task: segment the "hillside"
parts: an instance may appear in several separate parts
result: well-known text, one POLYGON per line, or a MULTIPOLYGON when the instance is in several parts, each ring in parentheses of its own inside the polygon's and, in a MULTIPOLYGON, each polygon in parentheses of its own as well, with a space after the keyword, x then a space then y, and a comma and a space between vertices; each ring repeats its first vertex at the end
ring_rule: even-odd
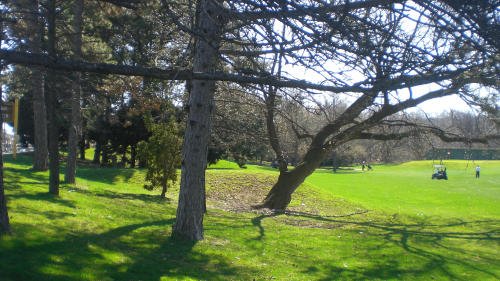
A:
POLYGON ((88 166, 80 167, 76 186, 64 186, 58 199, 47 194, 47 173, 32 173, 29 169, 29 158, 22 158, 15 162, 7 159, 5 176, 13 236, 0 239, 0 280, 354 280, 497 280, 500 275, 499 259, 500 195, 498 183, 500 162, 481 162, 484 173, 478 182, 466 171, 457 172, 463 163, 449 163, 450 181, 430 181, 431 168, 427 162, 416 162, 390 166, 375 166, 373 171, 363 173, 357 170, 334 174, 326 170, 319 170, 297 191, 288 213, 277 214, 251 209, 263 198, 277 176, 276 170, 256 166, 240 169, 223 162, 207 171, 208 211, 205 220, 205 240, 195 244, 170 238, 171 228, 175 218, 177 186, 168 191, 169 200, 161 200, 156 193, 142 189, 144 171, 132 169, 99 169, 88 166))

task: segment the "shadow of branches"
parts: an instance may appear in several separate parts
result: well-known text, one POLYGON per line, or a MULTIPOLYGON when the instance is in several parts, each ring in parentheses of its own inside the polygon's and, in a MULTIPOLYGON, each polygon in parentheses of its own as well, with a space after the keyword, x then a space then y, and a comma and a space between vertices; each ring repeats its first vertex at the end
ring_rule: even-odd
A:
MULTIPOLYGON (((450 280, 471 280, 465 272, 469 272, 473 276, 478 274, 492 280, 499 280, 498 268, 483 265, 494 265, 500 262, 494 251, 488 252, 466 246, 478 243, 489 245, 494 249, 498 247, 500 239, 500 220, 481 220, 467 221, 458 219, 453 221, 439 223, 429 222, 405 223, 386 221, 367 221, 352 219, 357 213, 340 216, 323 216, 301 212, 286 211, 282 213, 262 214, 251 219, 253 226, 258 228, 258 236, 255 240, 262 240, 266 233, 261 221, 270 218, 281 221, 294 226, 303 227, 331 229, 343 229, 343 233, 350 233, 354 241, 362 240, 363 249, 358 252, 354 251, 351 256, 344 256, 348 260, 352 258, 365 265, 359 266, 338 265, 331 262, 323 262, 319 260, 310 264, 302 272, 306 274, 311 273, 317 276, 319 271, 325 277, 320 280, 346 280, 401 279, 430 276, 430 272, 436 273, 450 280), (405 260, 404 256, 410 256, 412 261, 419 261, 408 265, 405 260), (366 244, 372 246, 366 249, 366 244)), ((307 264, 304 260, 296 262, 307 264)))
POLYGON ((159 280, 164 277, 170 280, 189 278, 196 280, 226 280, 232 276, 239 276, 241 269, 229 263, 224 257, 192 250, 197 243, 169 237, 165 230, 171 228, 174 219, 158 220, 121 226, 98 234, 69 233, 64 240, 51 241, 29 245, 20 245, 2 250, 0 258, 0 275, 7 280, 63 280, 67 281, 78 280, 159 280), (93 276, 80 275, 92 268, 93 276), (33 253, 28 257, 18 254, 27 252, 33 253), (108 258, 113 255, 120 258, 108 258))

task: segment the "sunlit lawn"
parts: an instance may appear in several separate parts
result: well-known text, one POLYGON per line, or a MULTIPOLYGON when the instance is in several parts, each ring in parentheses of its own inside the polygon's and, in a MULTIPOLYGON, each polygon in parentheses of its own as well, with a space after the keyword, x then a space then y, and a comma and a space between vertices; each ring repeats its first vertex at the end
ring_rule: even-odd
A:
POLYGON ((170 233, 174 222, 178 187, 172 188, 168 194, 169 200, 160 200, 157 193, 143 190, 143 171, 131 169, 103 169, 87 166, 79 168, 76 186, 62 186, 61 197, 55 198, 47 194, 47 173, 31 173, 29 158, 22 157, 16 162, 7 159, 5 179, 13 231, 12 236, 0 239, 0 280, 496 280, 500 279, 499 241, 500 235, 500 161, 480 162, 483 171, 479 181, 474 178, 472 162, 466 170, 466 162, 447 162, 450 181, 432 181, 432 162, 415 162, 399 165, 375 166, 373 171, 363 173, 358 170, 344 171, 334 174, 327 170, 319 170, 299 189, 290 207, 291 213, 278 215, 252 211, 248 208, 238 212, 220 209, 225 200, 232 206, 243 202, 230 191, 237 188, 268 188, 277 174, 275 170, 256 166, 240 169, 232 163, 222 162, 207 171, 209 207, 205 220, 205 240, 195 243, 170 239, 170 233))

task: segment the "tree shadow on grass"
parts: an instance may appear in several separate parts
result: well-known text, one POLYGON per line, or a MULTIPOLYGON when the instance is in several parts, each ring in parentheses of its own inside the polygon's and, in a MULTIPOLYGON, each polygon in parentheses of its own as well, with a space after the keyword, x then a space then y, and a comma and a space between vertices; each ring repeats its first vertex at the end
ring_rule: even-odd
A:
POLYGON ((128 280, 131 276, 140 280, 159 280, 162 278, 167 278, 167 280, 182 280, 191 278, 194 280, 235 280, 247 275, 243 280, 248 278, 253 274, 246 274, 243 272, 249 272, 249 268, 243 268, 233 265, 225 257, 215 254, 207 254, 197 251, 193 251, 194 242, 170 237, 156 249, 136 259, 128 268, 126 272, 113 274, 111 277, 116 280, 128 280))
POLYGON ((163 198, 158 195, 147 194, 137 193, 126 193, 116 192, 108 190, 96 191, 91 191, 83 189, 76 187, 72 187, 68 189, 68 192, 75 192, 86 195, 93 196, 101 197, 109 199, 134 200, 140 200, 145 202, 164 203, 171 203, 173 199, 167 198, 163 198))
POLYGON ((4 182, 6 189, 18 189, 22 187, 22 184, 43 184, 48 186, 48 179, 47 175, 38 174, 33 171, 29 169, 16 168, 8 167, 4 167, 4 182))
MULTIPOLYGON (((257 227, 259 230, 259 236, 254 239, 258 240, 262 240, 264 238, 265 234, 265 229, 262 225, 262 221, 266 218, 270 218, 279 216, 280 215, 289 215, 309 217, 311 216, 314 217, 320 217, 320 216, 309 214, 304 212, 290 211, 284 211, 278 212, 274 211, 268 213, 262 214, 256 217, 251 220, 253 226, 257 227)), ((365 210, 364 211, 356 212, 348 214, 332 216, 327 217, 329 218, 340 218, 349 217, 362 214, 369 212, 365 210)), ((326 217, 322 217, 320 218, 324 218, 326 217)))
POLYGON ((77 177, 90 181, 99 182, 107 184, 112 184, 116 182, 116 181, 120 179, 126 182, 130 180, 137 171, 137 169, 119 168, 106 167, 102 167, 98 169, 92 168, 81 168, 79 167, 77 171, 77 177))
POLYGON ((172 280, 187 278, 210 280, 226 280, 239 275, 241 268, 237 268, 232 265, 223 257, 214 254, 208 255, 192 249, 196 243, 169 237, 169 233, 164 229, 171 229, 174 219, 166 219, 122 226, 97 234, 68 234, 64 240, 44 242, 40 241, 29 245, 20 243, 14 247, 3 248, 0 257, 0 276, 5 280, 49 280, 53 281, 100 280, 159 280, 163 277, 172 280))
POLYGON ((346 259, 353 258, 368 261, 368 265, 358 267, 351 265, 340 266, 331 262, 322 263, 318 261, 301 271, 306 274, 322 275, 326 277, 318 280, 370 280, 403 279, 419 277, 431 277, 436 274, 451 280, 471 280, 471 276, 481 276, 486 279, 499 280, 498 268, 490 265, 498 265, 500 261, 492 252, 484 248, 469 249, 466 243, 489 245, 493 248, 498 246, 500 239, 500 220, 485 220, 467 221, 459 220, 443 223, 420 222, 416 223, 403 223, 360 221, 349 219, 350 215, 346 216, 322 216, 298 212, 286 212, 278 215, 274 214, 261 215, 252 219, 252 224, 258 228, 260 240, 264 235, 265 231, 262 225, 262 220, 266 218, 284 218, 286 223, 293 219, 317 221, 312 227, 331 228, 344 227, 345 231, 363 240, 372 241, 359 247, 366 247, 361 252, 346 256, 346 259), (408 256, 416 263, 407 263, 401 255, 408 256))
POLYGON ((50 203, 58 204, 67 207, 71 208, 75 208, 75 206, 74 202, 70 200, 64 199, 58 196, 55 196, 47 192, 28 193, 22 192, 18 192, 13 194, 8 194, 9 200, 14 199, 23 199, 40 201, 44 201, 50 203))
POLYGON ((16 158, 14 160, 12 154, 5 155, 4 153, 3 158, 4 163, 9 163, 27 166, 31 166, 33 163, 33 153, 31 152, 27 152, 29 153, 19 153, 16 158))
POLYGON ((22 208, 17 208, 14 213, 10 213, 15 217, 21 214, 32 217, 33 218, 36 216, 42 216, 50 220, 53 220, 64 219, 68 217, 74 217, 77 215, 76 214, 68 212, 50 210, 48 211, 41 211, 35 207, 22 206, 24 207, 22 208))
MULTIPOLYGON (((98 169, 92 165, 78 165, 77 172, 77 176, 84 179, 108 184, 112 184, 120 179, 126 182, 134 175, 137 169, 133 169, 109 167, 101 167, 98 169)), ((5 178, 7 182, 15 183, 15 180, 9 178, 12 175, 16 175, 31 179, 40 183, 48 184, 48 179, 47 175, 42 175, 38 174, 31 169, 32 163, 32 153, 19 155, 15 161, 10 154, 4 158, 4 162, 22 166, 24 168, 19 168, 3 167, 6 172, 5 178)), ((65 164, 63 161, 62 164, 60 173, 64 175, 65 169, 65 164)))
POLYGON ((254 239, 257 240, 261 240, 264 238, 265 234, 265 229, 262 225, 262 223, 263 219, 268 218, 273 216, 277 216, 274 214, 263 214, 256 217, 251 220, 253 226, 257 227, 259 230, 259 236, 254 239))
MULTIPOLYGON (((322 281, 343 279, 348 280, 380 280, 397 279, 401 280, 419 278, 436 279, 455 280, 499 280, 499 276, 490 268, 476 266, 470 258, 478 253, 471 252, 467 252, 457 248, 454 252, 448 248, 446 252, 442 254, 439 246, 433 243, 417 243, 414 241, 397 242, 393 240, 393 243, 403 248, 407 253, 404 255, 411 255, 415 256, 414 261, 410 266, 404 261, 405 257, 401 255, 383 256, 371 259, 369 266, 358 267, 351 265, 340 266, 331 264, 323 265, 321 269, 313 266, 307 270, 321 270, 325 277, 318 280, 322 281), (473 277, 479 275, 483 276, 481 278, 473 277), (449 255, 452 251, 454 255, 449 255), (467 272, 469 276, 463 274, 467 272), (457 267, 461 268, 459 271, 457 267)), ((491 265, 498 263, 498 260, 491 262, 491 265)), ((403 233, 401 237, 406 236, 403 233)))

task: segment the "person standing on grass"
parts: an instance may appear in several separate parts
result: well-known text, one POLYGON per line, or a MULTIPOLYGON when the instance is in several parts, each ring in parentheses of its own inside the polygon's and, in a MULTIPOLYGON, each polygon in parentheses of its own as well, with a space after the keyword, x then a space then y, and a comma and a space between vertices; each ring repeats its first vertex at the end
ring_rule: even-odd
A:
POLYGON ((476 173, 475 172, 475 177, 478 178, 480 177, 480 167, 478 164, 475 169, 476 173))

